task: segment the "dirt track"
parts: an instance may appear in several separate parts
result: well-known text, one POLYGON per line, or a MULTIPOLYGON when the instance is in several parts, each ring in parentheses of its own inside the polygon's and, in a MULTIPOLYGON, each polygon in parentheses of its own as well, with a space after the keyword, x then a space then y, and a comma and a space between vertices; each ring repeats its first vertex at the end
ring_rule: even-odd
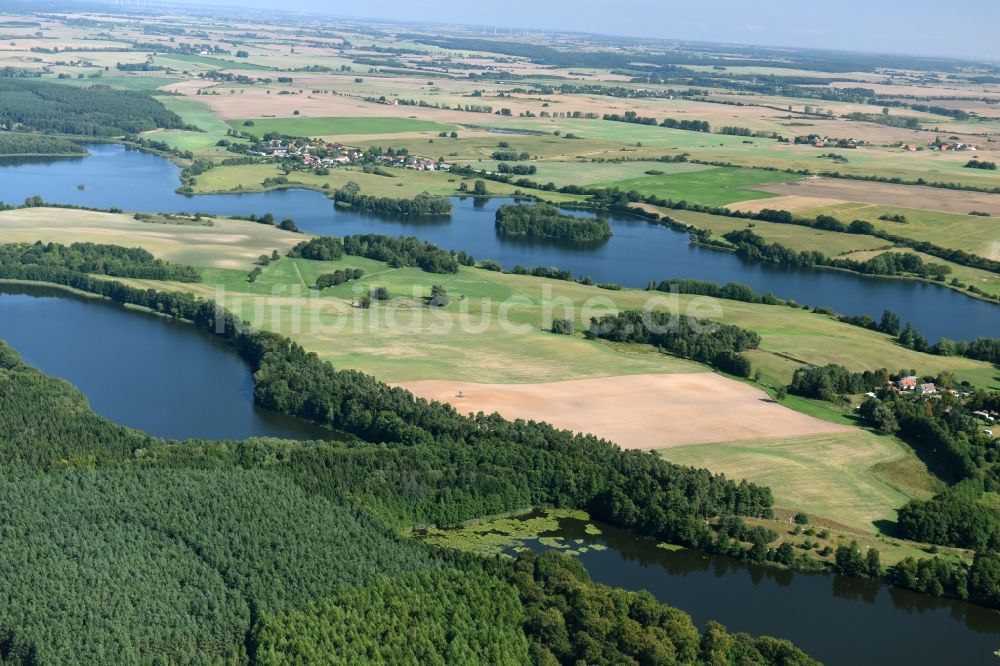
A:
POLYGON ((450 403, 463 413, 498 412, 505 417, 547 421, 557 427, 599 435, 630 449, 655 449, 701 443, 789 437, 843 431, 849 428, 816 419, 775 404, 761 390, 711 373, 636 375, 534 384, 482 384, 441 380, 414 381, 400 385, 421 397, 450 403))

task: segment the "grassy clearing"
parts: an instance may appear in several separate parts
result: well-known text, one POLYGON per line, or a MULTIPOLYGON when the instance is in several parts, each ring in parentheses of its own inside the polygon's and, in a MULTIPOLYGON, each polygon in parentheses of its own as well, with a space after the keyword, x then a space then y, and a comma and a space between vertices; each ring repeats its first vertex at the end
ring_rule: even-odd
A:
POLYGON ((912 457, 908 449, 896 441, 861 430, 849 432, 781 440, 769 440, 679 447, 659 452, 663 457, 675 463, 707 468, 736 479, 744 479, 770 486, 774 492, 776 505, 830 518, 857 529, 875 531, 875 521, 895 521, 895 510, 910 498, 874 473, 872 467, 912 457))
POLYGON ((645 195, 652 195, 675 200, 685 200, 708 205, 720 206, 739 201, 774 197, 776 195, 751 189, 756 185, 792 180, 792 175, 776 172, 723 167, 717 167, 694 172, 665 174, 661 176, 646 176, 602 183, 607 187, 617 187, 626 191, 635 190, 645 195))
POLYGON ((339 135, 354 135, 452 131, 457 127, 431 121, 412 118, 375 117, 333 117, 329 118, 252 118, 253 126, 245 126, 243 119, 230 122, 233 127, 258 136, 268 133, 275 132, 285 135, 308 137, 335 137, 339 135))
MULTIPOLYGON (((639 346, 610 344, 545 333, 546 321, 566 315, 560 302, 572 302, 578 331, 585 327, 585 319, 611 309, 641 309, 649 295, 637 290, 607 291, 575 284, 464 268, 456 275, 432 275, 413 269, 395 269, 373 265, 364 279, 322 293, 271 299, 279 311, 264 324, 291 335, 339 365, 362 369, 389 380, 448 379, 496 383, 550 381, 597 376, 690 371, 704 368, 639 346), (350 306, 360 290, 376 285, 387 287, 397 302, 364 312, 350 306), (301 326, 298 332, 281 311, 285 307, 340 322, 343 329, 301 326), (453 300, 446 310, 427 314, 420 299, 427 296, 433 283, 445 284, 453 300), (515 335, 500 325, 501 306, 506 321, 526 325, 527 331, 515 335), (474 333, 463 329, 463 322, 480 322, 485 330, 474 333), (400 326, 399 332, 389 331, 388 320, 400 326)), ((795 368, 802 364, 842 363, 852 369, 913 367, 930 374, 946 369, 980 386, 1000 386, 1000 372, 987 364, 962 358, 931 356, 900 347, 890 337, 837 322, 830 317, 787 307, 720 301, 724 321, 751 328, 762 335, 761 350, 750 354, 755 367, 761 369, 765 384, 787 384, 795 368)), ((316 275, 347 265, 356 266, 360 260, 350 258, 334 263, 296 261, 299 271, 292 270, 284 259, 266 268, 259 282, 251 287, 242 274, 214 275, 209 282, 221 282, 236 297, 238 292, 268 294, 274 289, 313 284, 316 275)), ((838 411, 811 401, 808 405, 790 405, 821 418, 844 422, 838 411)), ((696 298, 683 295, 676 300, 683 313, 696 298)), ((238 306, 251 315, 255 304, 244 299, 238 306)), ((182 285, 183 289, 199 289, 213 293, 215 287, 182 285)))
POLYGON ((420 379, 447 379, 482 382, 515 383, 617 375, 705 371, 704 366, 661 354, 635 353, 598 342, 550 334, 540 329, 541 311, 546 304, 539 295, 518 294, 504 285, 484 280, 479 269, 464 269, 456 275, 433 275, 414 269, 392 269, 381 263, 352 257, 334 262, 317 262, 284 258, 266 267, 256 283, 248 283, 245 271, 214 269, 203 271, 203 285, 170 285, 208 298, 224 290, 228 307, 261 326, 290 336, 338 366, 360 369, 387 381, 399 382, 420 379), (345 267, 361 268, 367 272, 363 279, 319 292, 310 288, 321 274, 345 267), (386 287, 393 300, 366 310, 353 305, 359 296, 376 286, 386 287), (432 310, 423 303, 436 283, 445 285, 453 302, 443 310, 432 310), (501 317, 502 303, 516 294, 524 304, 501 317))

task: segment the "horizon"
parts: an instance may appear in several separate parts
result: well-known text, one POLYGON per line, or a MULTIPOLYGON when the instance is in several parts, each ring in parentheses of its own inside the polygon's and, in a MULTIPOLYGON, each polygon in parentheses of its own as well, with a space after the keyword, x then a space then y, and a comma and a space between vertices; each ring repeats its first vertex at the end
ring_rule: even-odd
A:
POLYGON ((949 10, 949 17, 942 21, 931 15, 937 6, 929 0, 885 0, 879 8, 866 7, 863 0, 844 0, 822 26, 815 25, 815 11, 790 0, 771 0, 769 7, 748 7, 733 0, 682 0, 670 8, 644 0, 624 0, 619 11, 607 15, 602 7, 577 7, 566 0, 557 0, 541 5, 523 0, 510 0, 501 14, 489 6, 464 7, 454 0, 408 3, 397 0, 371 0, 357 13, 352 6, 333 6, 313 0, 290 0, 279 7, 269 0, 211 0, 206 3, 180 2, 191 7, 249 9, 415 24, 441 24, 483 29, 493 38, 492 28, 498 29, 497 37, 516 36, 525 29, 631 38, 782 48, 812 49, 1000 62, 1000 47, 990 26, 1000 24, 1000 4, 983 7, 978 0, 957 0, 949 10), (864 15, 870 16, 866 23, 849 23, 850 30, 839 29, 836 24, 864 15), (727 15, 728 20, 713 23, 703 16, 727 15), (931 48, 915 50, 914 43, 931 44, 931 48), (940 28, 943 22, 950 28, 945 33, 940 28))

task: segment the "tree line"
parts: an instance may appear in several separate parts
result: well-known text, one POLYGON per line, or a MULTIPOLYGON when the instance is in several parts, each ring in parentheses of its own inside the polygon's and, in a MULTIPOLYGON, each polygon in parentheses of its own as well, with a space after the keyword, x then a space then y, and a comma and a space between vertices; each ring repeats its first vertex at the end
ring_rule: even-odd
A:
POLYGON ((19 268, 29 272, 34 269, 100 274, 117 277, 188 282, 200 281, 199 275, 192 267, 174 264, 158 259, 142 248, 126 248, 118 246, 87 243, 74 243, 68 246, 55 243, 43 243, 39 241, 31 244, 23 243, 0 245, 0 269, 10 278, 15 278, 19 268))
POLYGON ((725 325, 689 317, 677 316, 667 312, 645 312, 629 311, 592 319, 587 336, 621 342, 654 345, 684 358, 689 358, 738 376, 749 377, 751 373, 751 363, 741 352, 756 349, 760 341, 759 334, 733 325, 725 325))
POLYGON ((796 251, 778 243, 767 243, 764 238, 749 229, 740 229, 727 232, 723 237, 736 248, 737 255, 744 259, 762 261, 788 266, 802 267, 825 266, 844 269, 865 274, 886 276, 911 275, 943 281, 945 276, 952 271, 948 266, 926 262, 919 256, 911 252, 896 252, 886 251, 863 261, 840 258, 831 258, 816 250, 796 251))
POLYGON ((84 155, 88 152, 81 146, 66 139, 36 134, 12 132, 0 132, 0 155, 84 155))

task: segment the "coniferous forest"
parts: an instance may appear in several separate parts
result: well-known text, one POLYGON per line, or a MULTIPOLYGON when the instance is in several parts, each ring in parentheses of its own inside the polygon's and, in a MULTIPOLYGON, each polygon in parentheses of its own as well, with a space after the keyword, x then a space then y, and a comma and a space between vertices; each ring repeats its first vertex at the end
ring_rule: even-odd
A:
POLYGON ((158 128, 180 128, 184 125, 180 118, 148 94, 134 91, 124 91, 98 86, 86 89, 35 80, 0 78, 0 124, 11 130, 16 130, 96 137, 111 137, 137 133, 158 128))

